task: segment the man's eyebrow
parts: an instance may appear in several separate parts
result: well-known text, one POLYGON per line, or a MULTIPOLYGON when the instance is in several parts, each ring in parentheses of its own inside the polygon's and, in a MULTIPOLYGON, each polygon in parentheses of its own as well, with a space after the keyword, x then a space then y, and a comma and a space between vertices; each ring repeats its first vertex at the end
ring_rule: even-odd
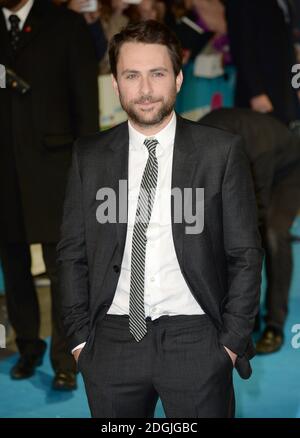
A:
MULTIPOLYGON (((138 70, 130 69, 125 69, 121 74, 122 76, 131 73, 129 74, 135 73, 139 73, 139 71, 138 70)), ((169 70, 167 68, 163 67, 157 67, 149 70, 151 71, 149 72, 163 71, 168 72, 169 70)))
POLYGON ((150 72, 161 71, 166 71, 167 73, 168 69, 164 67, 157 67, 152 69, 151 68, 150 72))

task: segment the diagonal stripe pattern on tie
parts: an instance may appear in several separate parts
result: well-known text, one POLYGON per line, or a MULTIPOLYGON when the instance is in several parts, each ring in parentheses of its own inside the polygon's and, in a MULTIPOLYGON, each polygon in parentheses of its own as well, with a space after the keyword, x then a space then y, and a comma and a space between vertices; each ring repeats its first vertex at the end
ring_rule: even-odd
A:
POLYGON ((10 40, 12 48, 15 50, 17 49, 20 37, 20 31, 19 26, 20 18, 16 15, 13 14, 9 16, 9 19, 11 26, 9 33, 10 35, 10 40))
POLYGON ((133 231, 131 258, 130 294, 129 303, 129 328, 131 333, 138 343, 144 337, 147 332, 144 307, 144 295, 145 263, 147 237, 146 234, 151 216, 154 200, 157 185, 158 171, 158 162, 156 156, 156 147, 159 142, 155 139, 145 139, 144 143, 148 150, 149 154, 142 178, 139 193, 133 231))

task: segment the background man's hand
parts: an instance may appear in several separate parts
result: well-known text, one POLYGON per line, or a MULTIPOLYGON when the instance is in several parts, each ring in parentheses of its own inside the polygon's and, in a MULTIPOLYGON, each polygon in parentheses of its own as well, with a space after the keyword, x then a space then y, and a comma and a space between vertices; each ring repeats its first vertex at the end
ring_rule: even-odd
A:
POLYGON ((251 108, 255 111, 265 113, 273 111, 273 106, 271 101, 267 95, 266 94, 262 94, 252 98, 250 101, 251 108))
POLYGON ((78 362, 79 355, 80 355, 83 348, 82 348, 75 350, 73 353, 73 357, 74 357, 76 362, 78 362))
POLYGON ((90 3, 86 0, 70 0, 68 4, 68 8, 78 13, 81 13, 81 9, 89 4, 90 3))

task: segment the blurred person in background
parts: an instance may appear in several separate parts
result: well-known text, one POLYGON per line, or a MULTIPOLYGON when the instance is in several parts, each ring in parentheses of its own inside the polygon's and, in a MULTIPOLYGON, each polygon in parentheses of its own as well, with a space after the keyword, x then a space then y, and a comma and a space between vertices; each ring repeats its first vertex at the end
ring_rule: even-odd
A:
POLYGON ((288 123, 299 118, 299 101, 296 90, 291 85, 292 74, 291 69, 296 62, 296 58, 292 32, 292 13, 291 2, 287 0, 223 0, 225 5, 231 51, 237 71, 236 98, 236 107, 248 107, 254 110, 265 113, 271 113, 285 123, 288 123))
POLYGON ((101 3, 96 0, 94 1, 95 5, 95 9, 91 11, 85 11, 85 8, 88 8, 90 5, 90 0, 70 0, 68 1, 63 1, 63 3, 66 3, 68 8, 78 13, 82 14, 86 21, 88 25, 89 29, 92 34, 95 46, 97 58, 99 63, 103 58, 106 52, 107 48, 107 41, 100 17, 101 17, 101 3))
MULTIPOLYGON (((289 130, 285 124, 273 117, 248 109, 234 109, 224 108, 212 112, 200 119, 200 123, 226 129, 243 137, 245 149, 251 165, 258 207, 259 223, 265 254, 267 287, 265 302, 266 312, 265 319, 266 325, 256 345, 256 351, 260 354, 272 353, 280 349, 284 340, 284 326, 288 312, 289 291, 291 282, 293 264, 292 251, 292 238, 290 229, 298 213, 300 206, 300 136, 289 130)), ((259 315, 255 327, 259 329, 259 315)))
POLYGON ((92 39, 84 19, 77 13, 54 5, 47 0, 0 0, 0 63, 16 73, 19 78, 16 83, 25 81, 29 87, 25 93, 7 81, 7 87, 0 90, 0 207, 0 254, 4 277, 8 314, 16 335, 16 343, 21 356, 11 370, 11 378, 24 379, 33 375, 37 366, 41 364, 46 348, 46 342, 39 337, 40 317, 37 294, 31 272, 30 243, 41 243, 46 272, 51 282, 51 301, 52 331, 50 357, 54 373, 53 388, 67 390, 76 388, 76 365, 66 342, 59 311, 60 295, 58 285, 56 258, 56 245, 58 240, 67 172, 69 167, 73 142, 77 137, 99 130, 97 71, 97 61, 92 39))
POLYGON ((221 0, 193 0, 193 6, 195 11, 197 15, 197 24, 206 32, 212 32, 213 34, 210 43, 213 49, 217 52, 221 53, 223 57, 223 63, 227 64, 231 63, 231 57, 229 47, 229 40, 227 34, 227 24, 225 14, 225 10, 224 5, 221 0))
POLYGON ((231 61, 230 56, 228 38, 226 34, 227 30, 224 8, 223 4, 218 0, 191 0, 187 1, 181 0, 177 0, 174 2, 167 2, 164 20, 165 24, 173 30, 179 38, 184 50, 184 63, 194 59, 201 51, 209 45, 214 51, 222 54, 224 63, 228 63, 231 61), (190 20, 188 24, 186 20, 190 20))
MULTIPOLYGON (((149 19, 155 19, 153 20, 163 21, 165 6, 164 2, 153 0, 141 0, 138 4, 133 4, 129 1, 123 0, 102 0, 101 5, 101 19, 107 40, 110 41, 112 37, 130 22, 137 22, 149 19)), ((106 52, 105 56, 100 65, 100 74, 106 74, 110 73, 110 69, 108 52, 106 52)))
POLYGON ((296 54, 297 62, 300 63, 300 4, 299 0, 295 0, 293 3, 293 17, 292 15, 293 21, 293 34, 296 51, 296 54))

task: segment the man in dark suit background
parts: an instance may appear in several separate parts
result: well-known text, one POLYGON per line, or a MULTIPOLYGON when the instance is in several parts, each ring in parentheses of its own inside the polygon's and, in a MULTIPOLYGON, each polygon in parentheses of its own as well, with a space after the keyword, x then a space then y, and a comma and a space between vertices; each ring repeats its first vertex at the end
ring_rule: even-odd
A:
POLYGON ((55 6, 45 0, 0 0, 0 63, 12 70, 30 86, 30 90, 23 94, 8 86, 0 91, 0 133, 1 137, 0 158, 0 252, 4 275, 8 313, 16 334, 16 341, 21 357, 11 371, 12 378, 17 379, 30 377, 42 359, 46 345, 39 337, 39 313, 37 297, 30 269, 31 262, 29 244, 41 242, 46 270, 51 282, 52 320, 51 360, 55 375, 53 386, 58 389, 72 389, 76 387, 75 363, 68 351, 59 316, 56 257, 55 249, 58 239, 66 177, 70 162, 72 145, 75 137, 98 131, 97 61, 91 38, 83 18, 78 14, 55 6))
POLYGON ((297 62, 293 43, 292 28, 292 0, 224 0, 226 8, 226 17, 228 25, 228 32, 233 61, 237 69, 236 100, 236 107, 247 107, 260 112, 270 112, 285 123, 299 118, 299 102, 296 90, 291 86, 292 75, 291 68, 297 62))
MULTIPOLYGON (((259 218, 259 224, 266 256, 266 267, 267 285, 265 301, 266 307, 266 326, 256 345, 257 353, 264 354, 272 353, 280 349, 284 340, 284 326, 288 311, 289 291, 293 267, 291 227, 298 213, 300 206, 300 138, 276 118, 247 109, 232 108, 223 108, 209 113, 201 119, 201 123, 228 130, 243 137, 245 149, 251 165, 257 202, 259 218)), ((256 326, 258 330, 260 321, 258 317, 256 326)))
POLYGON ((72 350, 83 376, 92 416, 109 418, 130 417, 153 417, 156 403, 160 396, 167 417, 233 417, 235 404, 232 376, 234 365, 242 378, 249 378, 251 371, 249 360, 255 355, 251 334, 259 303, 262 254, 258 229, 255 199, 248 160, 239 145, 241 138, 233 134, 186 120, 174 112, 174 103, 183 79, 181 68, 182 59, 180 46, 175 36, 163 24, 150 20, 131 25, 112 38, 109 51, 113 85, 129 120, 104 132, 81 139, 76 143, 66 194, 60 241, 57 248, 62 292, 62 311, 64 324, 72 350))

